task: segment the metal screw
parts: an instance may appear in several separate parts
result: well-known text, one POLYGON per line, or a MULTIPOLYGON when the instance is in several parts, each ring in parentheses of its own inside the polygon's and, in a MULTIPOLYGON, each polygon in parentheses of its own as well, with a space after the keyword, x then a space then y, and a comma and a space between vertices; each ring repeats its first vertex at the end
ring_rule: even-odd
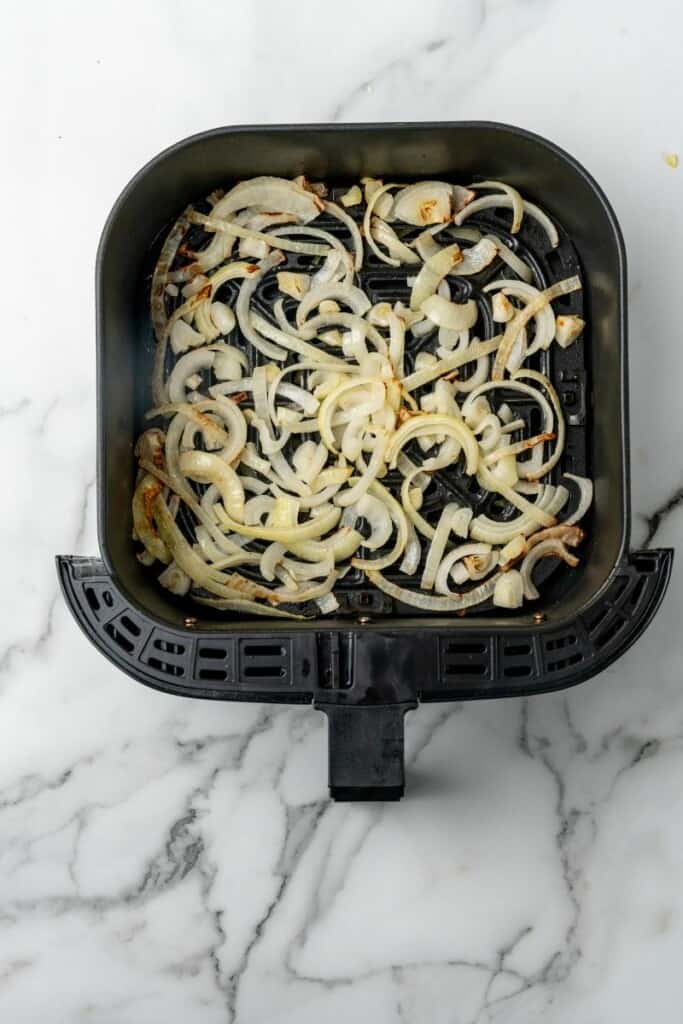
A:
POLYGON ((546 617, 545 613, 541 612, 537 612, 533 614, 533 619, 535 623, 539 624, 545 621, 546 617))
POLYGON ((197 619, 193 617, 185 617, 184 621, 185 627, 191 628, 197 625, 197 619))
POLYGON ((363 625, 369 624, 371 622, 371 618, 370 617, 365 615, 360 615, 357 620, 358 624, 363 625))

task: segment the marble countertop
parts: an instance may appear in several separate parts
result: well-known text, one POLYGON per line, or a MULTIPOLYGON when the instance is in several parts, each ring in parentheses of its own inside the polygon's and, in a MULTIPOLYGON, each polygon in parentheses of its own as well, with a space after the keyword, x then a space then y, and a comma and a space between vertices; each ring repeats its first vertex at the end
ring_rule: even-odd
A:
POLYGON ((0 657, 0 1018, 12 1024, 181 1024, 341 1024, 351 1019, 378 1024, 638 1024, 645 1019, 677 1023, 683 1003, 683 653, 680 624, 683 576, 675 570, 668 598, 643 639, 607 672, 573 691, 536 698, 423 708, 407 717, 408 797, 396 805, 334 806, 327 799, 325 721, 317 711, 185 701, 151 692, 114 669, 81 636, 59 596, 52 558, 56 552, 96 554, 93 264, 101 224, 121 187, 150 156, 186 134, 229 123, 460 119, 490 119, 521 125, 555 140, 585 164, 606 190, 621 221, 629 253, 633 546, 683 544, 680 294, 683 269, 683 168, 670 167, 664 155, 683 151, 680 4, 546 0, 475 0, 319 5, 129 2, 101 6, 75 1, 58 5, 13 5, 3 13, 3 151, 5 323, 0 414, 6 483, 1 547, 4 576, 0 657))

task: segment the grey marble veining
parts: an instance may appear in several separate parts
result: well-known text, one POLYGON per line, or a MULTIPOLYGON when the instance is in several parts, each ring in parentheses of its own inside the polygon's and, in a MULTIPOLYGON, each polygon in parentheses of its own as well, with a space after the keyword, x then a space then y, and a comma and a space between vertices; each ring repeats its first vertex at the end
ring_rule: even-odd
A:
POLYGON ((189 702, 152 693, 116 672, 81 636, 58 597, 54 553, 96 554, 93 266, 99 232, 115 196, 144 161, 180 137, 221 123, 486 118, 518 124, 552 138, 586 164, 605 188, 624 228, 629 258, 633 544, 681 545, 683 538, 680 297, 683 171, 666 165, 665 153, 683 153, 680 41, 683 18, 678 4, 549 0, 344 4, 299 9, 269 0, 250 6, 166 3, 95 5, 67 4, 5 10, 2 107, 5 295, 0 441, 5 472, 0 643, 0 1018, 13 1024, 92 1022, 96 1024, 299 1024, 359 1020, 382 1024, 638 1024, 645 1019, 677 1024, 683 1003, 680 952, 683 935, 683 654, 680 619, 683 585, 676 569, 668 598, 644 639, 608 671, 579 689, 529 700, 421 708, 407 717, 408 798, 398 805, 335 806, 327 799, 325 719, 313 710, 189 702))

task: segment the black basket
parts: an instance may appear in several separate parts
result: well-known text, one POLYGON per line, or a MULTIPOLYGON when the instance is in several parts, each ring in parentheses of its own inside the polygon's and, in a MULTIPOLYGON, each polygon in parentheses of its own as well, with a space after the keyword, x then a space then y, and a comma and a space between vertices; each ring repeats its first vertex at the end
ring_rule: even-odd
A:
MULTIPOLYGON (((629 515, 626 384, 625 254, 615 216, 596 184, 578 164, 551 143, 518 129, 495 124, 461 123, 426 125, 332 126, 222 129, 191 138, 164 152, 139 173, 117 201, 102 236, 97 271, 98 324, 99 536, 103 559, 59 558, 59 574, 66 600, 86 634, 112 661, 139 681, 174 694, 206 698, 315 704, 329 718, 331 794, 338 799, 396 799, 403 793, 403 714, 422 700, 457 700, 527 694, 562 688, 588 679, 624 652, 646 627, 667 589, 673 552, 647 551, 628 555, 629 515), (338 616, 304 623, 218 617, 165 593, 135 558, 131 535, 130 501, 134 482, 133 445, 147 407, 153 342, 148 317, 148 274, 169 223, 186 204, 230 181, 262 173, 290 176, 302 173, 341 185, 367 174, 402 179, 433 177, 467 180, 480 174, 509 181, 544 206, 562 227, 560 247, 551 251, 537 235, 518 239, 540 285, 578 271, 585 281, 581 300, 567 296, 569 312, 582 300, 590 331, 589 342, 543 354, 541 368, 552 378, 564 404, 568 436, 561 471, 591 474, 595 482, 595 500, 579 569, 554 571, 548 559, 541 600, 531 607, 503 617, 488 607, 459 618, 421 615, 368 587, 360 574, 344 581, 338 616), (600 414, 592 416, 594 389, 600 396, 600 414)), ((369 263, 365 285, 377 300, 406 286, 391 269, 369 263)), ((437 502, 453 492, 479 510, 486 498, 452 473, 438 481, 437 502)), ((506 235, 506 216, 492 215, 481 224, 506 235)))

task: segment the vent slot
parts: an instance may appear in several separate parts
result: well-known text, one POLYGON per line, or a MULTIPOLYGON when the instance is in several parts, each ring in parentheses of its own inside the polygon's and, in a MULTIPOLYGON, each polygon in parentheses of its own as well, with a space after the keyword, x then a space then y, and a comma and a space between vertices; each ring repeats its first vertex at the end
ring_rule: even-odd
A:
POLYGON ((177 655, 181 655, 185 653, 185 645, 161 638, 155 639, 153 644, 154 648, 162 652, 177 655))
POLYGON ((249 688, 269 690, 274 687, 289 686, 294 682, 293 676, 298 673, 299 667, 292 668, 291 643, 289 639, 276 643, 271 639, 257 640, 253 638, 238 641, 239 663, 239 677, 249 688))
POLYGON ((609 595, 609 599, 615 604, 619 602, 627 589, 629 585, 629 579, 627 576, 623 576, 616 579, 609 595))
POLYGON ((491 647, 489 641, 474 639, 449 639, 443 642, 441 650, 441 657, 442 675, 447 679, 455 679, 459 677, 482 678, 489 677, 491 673, 491 647))
POLYGON ((223 636, 215 641, 203 639, 199 642, 195 666, 196 677, 200 680, 234 683, 233 652, 232 646, 223 636))
POLYGON ((284 668, 274 665, 264 665, 260 666, 246 666, 243 674, 247 677, 280 678, 284 675, 284 668))
POLYGON ((616 637, 626 624, 626 620, 616 614, 606 625, 602 630, 595 638, 595 645, 598 649, 610 643, 616 637))
POLYGON ((199 678, 203 680, 220 681, 222 682, 228 679, 228 674, 225 669, 211 668, 200 668, 198 674, 199 678))
POLYGON ((610 605, 603 605, 598 608, 587 620, 588 629, 591 634, 597 629, 609 613, 610 609, 610 605))
POLYGON ((576 635, 572 634, 565 634, 548 639, 545 644, 546 651, 549 652, 561 649, 567 646, 575 645, 577 641, 576 635))
POLYGON ((474 663, 462 662, 447 663, 444 667, 444 673, 447 677, 452 676, 467 675, 478 676, 480 677, 485 675, 487 671, 487 665, 474 663))
POLYGON ((101 607, 97 594, 94 588, 87 585, 84 589, 88 604, 93 612, 97 614, 101 607))
POLYGON ((487 646, 486 642, 464 641, 452 641, 447 643, 445 652, 447 655, 470 654, 483 654, 487 651, 487 646))
POLYGON ((141 634, 141 629, 136 622, 127 615, 122 615, 119 620, 120 625, 133 636, 137 637, 141 634))
POLYGON ((246 643, 243 648, 243 653, 245 657, 252 657, 263 658, 270 657, 277 658, 284 657, 286 653, 285 647, 279 644, 266 643, 260 644, 246 643))
POLYGON ((201 646, 198 653, 201 659, 216 660, 221 660, 227 658, 227 652, 224 648, 201 646))
POLYGON ((513 664, 504 666, 503 671, 503 675, 506 677, 527 677, 531 675, 533 671, 531 664, 519 663, 521 664, 513 664))
POLYGON ((645 576, 641 576, 636 582, 631 591, 627 596, 623 603, 623 608, 627 613, 631 613, 636 609, 647 586, 647 580, 645 576))
POLYGON ((570 654, 563 658, 550 661, 547 662, 547 670, 550 672, 559 671, 582 661, 584 656, 582 653, 577 651, 576 653, 570 654))
POLYGON ((147 662, 150 667, 167 675, 178 677, 182 676, 184 674, 184 670, 182 666, 177 664, 163 661, 155 657, 149 657, 148 662, 147 662))
POLYGON ((656 555, 645 552, 641 552, 633 558, 633 566, 639 574, 645 574, 649 575, 655 573, 658 567, 658 559, 656 555))
POLYGON ((500 674, 504 679, 528 678, 534 675, 537 670, 534 642, 533 637, 521 636, 513 639, 501 639, 498 650, 500 655, 500 674))
POLYGON ((529 655, 532 649, 530 644, 525 642, 526 643, 506 643, 504 646, 504 654, 511 657, 529 655))
POLYGON ((129 654, 133 652, 135 645, 126 634, 122 632, 112 623, 108 623, 103 627, 106 633, 116 645, 129 654))

